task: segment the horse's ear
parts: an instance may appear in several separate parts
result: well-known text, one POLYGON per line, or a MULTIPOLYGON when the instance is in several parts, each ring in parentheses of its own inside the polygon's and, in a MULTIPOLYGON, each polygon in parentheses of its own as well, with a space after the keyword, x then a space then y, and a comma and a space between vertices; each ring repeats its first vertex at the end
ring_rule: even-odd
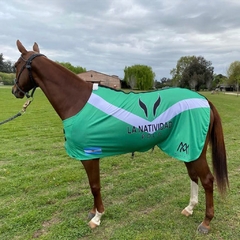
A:
POLYGON ((18 48, 18 49, 22 54, 26 54, 27 52, 27 51, 20 41, 18 39, 16 43, 18 48))
POLYGON ((40 53, 40 51, 37 43, 35 42, 33 46, 33 51, 40 53))

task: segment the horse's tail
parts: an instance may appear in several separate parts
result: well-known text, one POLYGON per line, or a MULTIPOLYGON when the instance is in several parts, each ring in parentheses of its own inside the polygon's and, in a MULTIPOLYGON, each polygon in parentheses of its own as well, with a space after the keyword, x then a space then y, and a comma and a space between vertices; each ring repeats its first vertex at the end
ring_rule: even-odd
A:
POLYGON ((209 101, 210 107, 212 111, 214 119, 212 128, 210 140, 210 144, 212 148, 212 156, 213 172, 215 176, 218 188, 220 193, 223 194, 226 192, 226 188, 229 187, 227 164, 226 152, 224 139, 222 126, 221 119, 216 109, 213 104, 209 101))

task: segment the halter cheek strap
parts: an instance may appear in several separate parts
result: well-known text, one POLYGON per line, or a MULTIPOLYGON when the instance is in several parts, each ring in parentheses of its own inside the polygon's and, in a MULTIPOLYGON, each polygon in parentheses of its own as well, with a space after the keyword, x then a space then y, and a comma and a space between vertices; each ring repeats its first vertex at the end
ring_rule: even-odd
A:
POLYGON ((32 75, 31 68, 32 68, 31 66, 33 59, 35 59, 37 57, 42 56, 46 56, 42 54, 35 54, 31 56, 30 56, 26 63, 26 68, 28 69, 29 73, 29 77, 32 83, 37 87, 38 87, 38 86, 35 81, 32 75))

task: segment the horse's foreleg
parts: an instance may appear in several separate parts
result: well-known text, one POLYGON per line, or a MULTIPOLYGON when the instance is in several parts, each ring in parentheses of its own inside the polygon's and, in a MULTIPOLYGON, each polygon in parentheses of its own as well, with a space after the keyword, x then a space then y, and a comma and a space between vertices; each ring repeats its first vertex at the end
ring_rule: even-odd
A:
POLYGON ((89 227, 94 228, 100 225, 102 215, 104 214, 104 207, 102 201, 101 194, 100 175, 99 159, 95 159, 93 160, 86 160, 82 161, 82 163, 86 171, 88 177, 89 183, 93 197, 94 197, 94 205, 92 209, 89 214, 89 215, 91 219, 89 223, 89 227))
POLYGON ((184 209, 183 210, 181 213, 186 216, 192 215, 193 214, 193 210, 196 205, 197 205, 198 201, 198 184, 193 181, 191 181, 191 187, 190 198, 189 205, 184 209))

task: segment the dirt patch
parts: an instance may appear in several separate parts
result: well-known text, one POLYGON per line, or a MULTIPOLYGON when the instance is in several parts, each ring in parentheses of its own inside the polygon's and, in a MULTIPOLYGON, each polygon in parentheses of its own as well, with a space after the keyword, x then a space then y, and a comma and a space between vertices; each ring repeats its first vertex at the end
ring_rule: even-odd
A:
POLYGON ((53 218, 47 221, 44 221, 42 225, 42 228, 38 230, 33 234, 33 238, 38 238, 43 235, 47 233, 49 228, 53 225, 54 225, 60 222, 60 221, 57 217, 53 217, 53 218))

